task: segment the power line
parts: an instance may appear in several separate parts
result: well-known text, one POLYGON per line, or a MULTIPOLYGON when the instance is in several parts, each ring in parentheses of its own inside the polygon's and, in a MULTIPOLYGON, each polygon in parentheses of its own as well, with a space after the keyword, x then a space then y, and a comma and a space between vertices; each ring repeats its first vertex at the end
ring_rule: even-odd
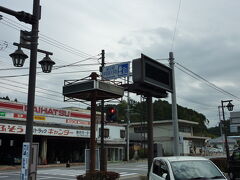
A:
MULTIPOLYGON (((77 49, 65 44, 58 41, 52 38, 47 36, 40 33, 39 34, 40 38, 38 39, 53 46, 57 48, 63 49, 64 50, 68 52, 82 57, 90 56, 92 56, 84 52, 77 50, 77 49)), ((29 28, 23 25, 18 22, 12 20, 4 16, 5 19, 4 19, 1 21, 0 22, 14 29, 19 31, 19 29, 28 29, 29 31, 29 28), (6 19, 8 20, 5 20, 6 19)), ((116 62, 110 62, 106 64, 108 64, 121 63, 118 61, 116 62)), ((98 59, 97 59, 96 59, 99 65, 100 63, 98 59)))
POLYGON ((184 98, 185 97, 176 96, 179 98, 192 103, 195 104, 199 105, 203 108, 210 109, 208 108, 215 109, 216 109, 216 107, 207 105, 208 104, 204 104, 199 102, 184 98))
POLYGON ((178 13, 177 11, 177 16, 176 20, 175 25, 173 36, 171 48, 171 51, 173 51, 173 49, 175 38, 177 28, 177 24, 178 22, 179 16, 181 5, 181 0, 179 2, 178 13))
MULTIPOLYGON (((67 49, 71 49, 71 51, 79 54, 82 54, 82 56, 92 56, 84 52, 70 46, 54 39, 41 33, 39 33, 40 37, 48 41, 53 43, 54 42, 56 44, 58 44, 63 47, 67 49)), ((7 22, 13 26, 18 27, 20 30, 21 28, 24 29, 30 30, 30 28, 26 26, 25 26, 20 23, 9 18, 4 16, 4 19, 2 19, 6 22, 7 22), (6 19, 8 20, 5 20, 6 19)))
MULTIPOLYGON (((63 101, 51 98, 45 96, 37 95, 36 93, 36 97, 38 97, 50 100, 60 102, 64 103, 63 102, 63 101)), ((2 88, 11 90, 16 92, 17 91, 21 93, 27 94, 27 92, 22 91, 14 89, 4 86, 5 87, 1 86, 0 87, 2 88)), ((78 101, 84 104, 89 106, 89 104, 82 101, 78 101)), ((72 104, 74 103, 68 102, 66 103, 72 104)))
POLYGON ((200 80, 206 84, 210 87, 226 95, 229 95, 235 98, 239 101, 240 101, 240 98, 233 94, 221 88, 210 82, 201 76, 195 73, 189 69, 180 64, 176 62, 175 62, 177 66, 176 67, 183 72, 194 78, 198 80, 200 80), (177 67, 180 66, 181 68, 177 67), (184 69, 181 69, 182 67, 184 69))
MULTIPOLYGON (((68 67, 75 67, 86 66, 97 65, 99 64, 80 64, 78 65, 73 65, 65 66, 67 65, 57 66, 53 66, 57 68, 68 67)), ((15 70, 26 70, 30 68, 28 67, 23 67, 19 68, 18 67, 14 68, 0 68, 0 71, 4 71, 15 70)), ((39 69, 42 67, 39 67, 41 66, 37 67, 39 69)))
MULTIPOLYGON (((24 87, 19 87, 19 86, 8 83, 2 82, 1 80, 1 84, 4 84, 12 87, 24 89, 27 90, 27 88, 28 87, 22 88, 24 87), (26 89, 25 89, 25 88, 26 88, 26 89)), ((48 93, 49 92, 44 92, 45 95, 53 96, 54 97, 58 97, 58 98, 61 96, 57 96, 56 93, 52 94, 48 93)), ((37 89, 36 92, 42 93, 43 92, 39 92, 37 89)))
MULTIPOLYGON (((55 73, 51 73, 51 75, 63 74, 70 74, 75 73, 86 72, 90 72, 99 71, 96 69, 92 70, 87 70, 73 71, 63 72, 55 73)), ((43 73, 40 75, 50 75, 50 74, 43 73)))
MULTIPOLYGON (((88 72, 99 71, 96 69, 92 70, 89 70, 75 71, 61 72, 57 73, 53 73, 47 74, 40 71, 36 73, 38 74, 43 75, 49 75, 64 74, 78 73, 81 72, 88 72)), ((28 73, 26 74, 13 75, 7 76, 0 76, 0 80, 2 78, 9 78, 22 77, 27 76, 30 74, 28 73)))
MULTIPOLYGON (((66 67, 73 67, 77 66, 75 67, 82 66, 88 66, 99 65, 99 63, 83 64, 77 64, 91 59, 99 59, 96 57, 97 55, 94 56, 90 57, 80 60, 77 61, 69 64, 63 65, 54 66, 53 70, 54 69, 58 69, 66 67)), ((8 68, 8 70, 14 70, 19 68, 8 68)), ((61 59, 55 57, 56 61, 57 60, 63 61, 61 60, 59 60, 61 59)), ((10 42, 5 41, 4 42, 8 43, 10 42)), ((6 68, 4 69, 0 69, 1 70, 5 70, 6 68)), ((26 68, 20 68, 23 69, 28 69, 26 68)), ((41 68, 39 67, 41 66, 37 67, 37 68, 41 68)), ((44 55, 41 56, 44 57, 44 55)), ((12 52, 7 52, 10 53, 12 52)), ((3 57, 6 58, 8 57, 3 57)), ((8 48, 10 48, 9 46, 8 48)), ((12 47, 11 49, 13 49, 12 47)))
POLYGON ((210 84, 209 84, 202 80, 193 75, 187 71, 183 69, 179 68, 181 67, 175 66, 175 67, 186 74, 199 81, 203 82, 210 87, 217 91, 226 95, 230 95, 226 93, 221 91, 217 88, 213 86, 210 84))
POLYGON ((65 65, 63 65, 60 67, 58 67, 54 68, 54 70, 66 67, 78 64, 79 63, 86 61, 90 59, 94 59, 91 57, 89 58, 87 58, 82 60, 76 61, 76 62, 65 65))
MULTIPOLYGON (((90 56, 92 56, 84 52, 77 50, 77 49, 65 44, 58 41, 54 39, 40 33, 39 32, 40 37, 39 41, 40 40, 49 44, 55 47, 59 48, 75 55, 80 56, 85 58, 90 56)), ((4 16, 5 19, 4 19, 0 21, 1 23, 10 27, 14 29, 19 31, 19 29, 25 29, 29 30, 29 28, 25 26, 24 26, 19 23, 8 18, 4 16), (6 19, 8 20, 5 20, 6 19), (19 25, 16 25, 17 24, 19 25)))
MULTIPOLYGON (((35 87, 38 89, 40 89, 45 91, 52 92, 56 94, 57 92, 57 94, 61 94, 62 96, 62 93, 57 91, 52 90, 40 87, 35 87)), ((28 84, 26 83, 22 83, 17 81, 11 80, 6 80, 2 79, 5 81, 11 82, 23 85, 27 87, 28 87, 28 84)))

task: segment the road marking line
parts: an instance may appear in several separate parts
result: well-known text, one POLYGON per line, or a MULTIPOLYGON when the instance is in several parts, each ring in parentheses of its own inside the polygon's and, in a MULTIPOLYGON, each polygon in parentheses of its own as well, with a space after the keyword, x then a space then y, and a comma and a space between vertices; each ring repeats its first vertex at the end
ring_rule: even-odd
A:
POLYGON ((38 174, 51 175, 55 175, 70 176, 75 176, 84 174, 86 172, 83 170, 65 170, 59 169, 56 169, 52 170, 49 171, 47 170, 42 170, 38 171, 38 174))
POLYGON ((0 174, 4 174, 9 175, 10 174, 14 175, 18 174, 19 175, 21 173, 13 172, 3 172, 5 173, 0 173, 0 174))
MULTIPOLYGON (((122 170, 129 170, 129 168, 107 168, 110 169, 114 169, 119 170, 117 169, 122 170)), ((131 168, 131 172, 133 170, 139 171, 137 170, 142 170, 142 168, 131 168)))
POLYGON ((8 176, 1 176, 0 178, 6 178, 10 176, 8 176))
POLYGON ((71 179, 72 178, 68 179, 70 178, 57 177, 49 177, 48 179, 54 179, 58 178, 57 179, 70 180, 75 180, 77 178, 71 179))
POLYGON ((45 179, 49 179, 54 178, 56 177, 38 177, 36 178, 42 180, 45 179))
POLYGON ((120 177, 129 176, 134 175, 138 175, 138 173, 131 173, 125 172, 121 172, 120 175, 120 177))

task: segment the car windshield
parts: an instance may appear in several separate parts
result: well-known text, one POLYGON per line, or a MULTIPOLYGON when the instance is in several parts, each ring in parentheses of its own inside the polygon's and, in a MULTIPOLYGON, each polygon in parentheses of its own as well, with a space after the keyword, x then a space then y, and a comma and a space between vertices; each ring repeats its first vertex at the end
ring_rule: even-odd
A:
POLYGON ((221 173, 210 161, 202 160, 195 160, 193 161, 179 161, 171 162, 171 165, 175 179, 176 180, 182 180, 201 179, 224 179, 224 178, 221 173))

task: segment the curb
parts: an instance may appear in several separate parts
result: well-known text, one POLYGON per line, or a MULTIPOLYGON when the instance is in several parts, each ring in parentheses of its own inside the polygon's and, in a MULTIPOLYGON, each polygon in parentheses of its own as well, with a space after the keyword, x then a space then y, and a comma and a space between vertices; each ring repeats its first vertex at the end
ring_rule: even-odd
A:
MULTIPOLYGON (((4 165, 0 165, 0 171, 11 170, 19 170, 21 169, 21 165, 11 166, 4 165)), ((66 163, 61 163, 63 164, 56 164, 42 165, 38 165, 37 168, 44 168, 59 167, 66 167, 66 163)), ((83 163, 70 163, 70 166, 78 166, 83 165, 83 163)))

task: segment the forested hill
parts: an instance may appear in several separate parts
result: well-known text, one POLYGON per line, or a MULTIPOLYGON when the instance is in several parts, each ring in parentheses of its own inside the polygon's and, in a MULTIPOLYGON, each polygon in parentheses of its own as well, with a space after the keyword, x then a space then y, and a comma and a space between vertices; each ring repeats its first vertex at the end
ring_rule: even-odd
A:
MULTIPOLYGON (((207 128, 206 125, 208 121, 204 115, 191 109, 184 107, 178 105, 178 118, 180 119, 198 122, 199 124, 199 133, 202 132, 200 133, 206 132, 207 128)), ((157 100, 153 102, 154 114, 154 121, 164 120, 168 120, 172 119, 172 110, 171 103, 170 105, 167 101, 157 100)), ((143 122, 147 120, 147 109, 146 102, 137 102, 131 99, 130 104, 130 118, 131 122, 143 122)), ((117 105, 118 115, 118 120, 119 122, 125 120, 126 120, 126 113, 127 105, 126 101, 122 101, 121 103, 117 105)))
MULTIPOLYGON (((202 135, 207 133, 207 129, 206 125, 208 121, 204 115, 191 109, 185 108, 187 107, 178 106, 178 118, 180 119, 198 122, 200 124, 194 130, 194 132, 198 134, 198 133, 202 135)), ((148 120, 147 113, 147 106, 145 101, 143 102, 138 102, 131 99, 130 102, 130 121, 131 123, 138 122, 144 122, 148 120)), ((172 110, 171 103, 170 105, 167 101, 157 100, 153 102, 154 114, 154 121, 164 120, 168 120, 172 119, 172 110)), ((116 107, 117 111, 117 118, 119 123, 126 123, 127 105, 127 101, 123 101, 117 105, 105 105, 105 109, 106 109, 111 106, 112 106, 116 107)), ((101 111, 101 107, 97 105, 97 111, 101 111)))

